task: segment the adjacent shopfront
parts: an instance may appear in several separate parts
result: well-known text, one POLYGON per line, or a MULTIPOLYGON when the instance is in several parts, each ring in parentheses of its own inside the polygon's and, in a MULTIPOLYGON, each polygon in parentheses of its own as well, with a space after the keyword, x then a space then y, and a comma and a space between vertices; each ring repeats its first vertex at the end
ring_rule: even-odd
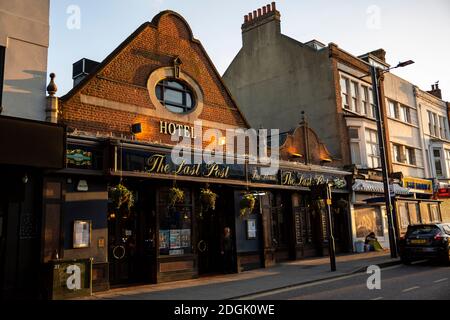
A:
MULTIPOLYGON (((442 221, 442 215, 440 201, 433 199, 433 187, 431 180, 408 177, 401 177, 401 179, 393 180, 391 186, 391 198, 393 202, 393 217, 397 238, 403 236, 406 232, 408 225, 412 224, 423 223, 438 222, 442 221)), ((353 181, 353 210, 352 214, 353 236, 354 247, 356 251, 356 243, 363 241, 369 233, 374 232, 377 237, 384 248, 389 248, 389 241, 388 220, 386 212, 383 183, 381 177, 375 172, 368 172, 367 175, 373 179, 364 179, 364 175, 357 176, 353 181)))
POLYGON ((40 240, 44 234, 41 228, 44 220, 42 210, 43 178, 48 170, 64 168, 65 142, 65 127, 41 122, 3 116, 0 116, 0 145, 2 149, 0 153, 0 171, 1 175, 0 192, 0 296, 11 299, 33 299, 37 297, 41 279, 40 268, 42 259, 41 254, 42 247, 40 240))

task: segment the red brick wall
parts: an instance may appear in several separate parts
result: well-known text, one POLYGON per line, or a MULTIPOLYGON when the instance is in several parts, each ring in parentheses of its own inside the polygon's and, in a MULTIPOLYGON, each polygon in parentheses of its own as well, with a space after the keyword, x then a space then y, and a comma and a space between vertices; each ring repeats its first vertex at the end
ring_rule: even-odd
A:
MULTIPOLYGON (((155 109, 147 89, 147 80, 152 71, 161 67, 171 67, 175 56, 179 56, 183 63, 181 67, 182 71, 194 79, 203 91, 204 108, 198 119, 218 122, 232 127, 236 126, 246 128, 246 123, 221 81, 219 76, 198 41, 191 38, 191 32, 189 27, 181 17, 174 13, 168 12, 156 19, 157 24, 147 23, 140 32, 100 69, 98 73, 76 90, 61 99, 60 105, 62 110, 60 121, 69 127, 88 132, 106 134, 130 136, 130 126, 134 123, 139 122, 143 124, 144 133, 137 135, 137 140, 156 141, 172 144, 168 135, 159 134, 159 120, 166 120, 127 112, 85 104, 81 102, 80 95, 85 95, 150 109, 155 109)), ((191 125, 181 119, 177 123, 191 125)))

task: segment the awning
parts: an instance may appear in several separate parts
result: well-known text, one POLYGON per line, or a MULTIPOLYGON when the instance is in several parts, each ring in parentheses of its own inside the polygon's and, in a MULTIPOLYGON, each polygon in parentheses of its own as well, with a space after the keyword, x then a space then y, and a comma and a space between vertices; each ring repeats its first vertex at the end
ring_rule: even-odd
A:
POLYGON ((10 117, 0 115, 0 164, 23 166, 47 169, 62 169, 65 165, 65 129, 63 126, 49 123, 10 117))
MULTIPOLYGON (((383 182, 366 180, 356 179, 354 184, 352 188, 353 191, 358 192, 363 192, 380 193, 384 193, 384 187, 383 182)), ((394 191, 396 195, 411 195, 411 193, 408 188, 403 187, 398 184, 393 184, 393 191, 394 191)))

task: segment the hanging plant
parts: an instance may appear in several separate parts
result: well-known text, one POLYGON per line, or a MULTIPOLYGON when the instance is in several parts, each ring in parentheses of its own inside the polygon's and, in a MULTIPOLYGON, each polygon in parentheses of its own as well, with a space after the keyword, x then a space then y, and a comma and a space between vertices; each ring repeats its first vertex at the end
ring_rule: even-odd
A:
POLYGON ((208 188, 202 188, 200 192, 201 208, 202 213, 203 211, 205 212, 211 209, 215 210, 216 201, 218 196, 217 194, 212 191, 208 188))
POLYGON ((254 195, 250 193, 243 195, 243 196, 240 202, 240 214, 241 216, 245 216, 247 213, 250 214, 253 212, 256 203, 256 199, 255 195, 254 195))
POLYGON ((128 210, 129 211, 134 205, 134 196, 132 192, 128 189, 121 183, 120 183, 114 187, 110 188, 109 192, 109 196, 115 208, 119 210, 125 206, 128 210))
POLYGON ((174 207, 176 204, 185 202, 184 201, 184 192, 182 189, 175 187, 173 187, 169 189, 169 194, 168 198, 169 207, 174 207))

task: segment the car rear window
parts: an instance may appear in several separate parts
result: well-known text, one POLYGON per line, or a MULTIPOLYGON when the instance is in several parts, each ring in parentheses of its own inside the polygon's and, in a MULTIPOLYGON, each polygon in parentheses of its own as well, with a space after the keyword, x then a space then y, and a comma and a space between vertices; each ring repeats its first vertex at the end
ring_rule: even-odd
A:
POLYGON ((440 231, 440 229, 436 226, 413 226, 415 227, 410 227, 407 234, 408 234, 408 236, 430 235, 433 235, 440 231))

